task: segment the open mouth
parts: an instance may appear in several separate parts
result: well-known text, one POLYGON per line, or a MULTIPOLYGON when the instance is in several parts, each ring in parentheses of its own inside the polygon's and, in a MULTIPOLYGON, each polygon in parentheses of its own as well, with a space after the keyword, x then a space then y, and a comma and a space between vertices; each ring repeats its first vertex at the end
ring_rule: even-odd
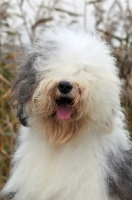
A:
POLYGON ((62 97, 61 98, 56 100, 57 106, 56 113, 59 119, 63 120, 67 120, 72 116, 73 110, 72 106, 73 104, 73 100, 69 99, 71 98, 66 98, 62 97))

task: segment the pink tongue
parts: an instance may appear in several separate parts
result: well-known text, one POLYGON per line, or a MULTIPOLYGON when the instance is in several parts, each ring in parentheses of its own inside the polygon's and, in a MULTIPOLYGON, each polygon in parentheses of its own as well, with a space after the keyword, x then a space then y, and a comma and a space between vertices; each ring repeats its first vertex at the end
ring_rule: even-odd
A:
POLYGON ((72 108, 65 105, 62 105, 58 106, 57 110, 57 114, 58 118, 60 118, 62 120, 66 120, 70 118, 72 114, 72 108))

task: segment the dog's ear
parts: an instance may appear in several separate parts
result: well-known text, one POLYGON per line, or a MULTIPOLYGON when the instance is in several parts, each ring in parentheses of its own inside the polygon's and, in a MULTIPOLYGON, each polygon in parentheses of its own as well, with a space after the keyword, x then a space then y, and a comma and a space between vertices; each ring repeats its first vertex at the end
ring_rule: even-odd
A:
POLYGON ((27 56, 24 59, 24 63, 19 67, 16 79, 13 84, 12 87, 13 94, 13 98, 17 103, 17 117, 19 118, 20 122, 23 126, 28 126, 28 116, 25 109, 26 105, 26 103, 30 101, 33 93, 35 89, 36 85, 36 71, 34 67, 34 64, 36 59, 38 55, 36 54, 32 54, 27 56))

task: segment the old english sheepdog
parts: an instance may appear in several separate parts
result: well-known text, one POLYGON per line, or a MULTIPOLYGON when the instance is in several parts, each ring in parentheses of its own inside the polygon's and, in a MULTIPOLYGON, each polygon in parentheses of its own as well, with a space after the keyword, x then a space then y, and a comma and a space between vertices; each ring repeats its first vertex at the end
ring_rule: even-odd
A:
POLYGON ((56 29, 42 33, 34 43, 32 48, 26 53, 22 64, 18 70, 18 75, 13 87, 13 93, 14 99, 17 103, 17 116, 21 122, 20 133, 18 139, 18 144, 13 159, 13 165, 9 179, 2 192, 2 198, 9 200, 132 200, 132 162, 131 145, 120 103, 121 89, 121 83, 115 61, 107 44, 97 36, 91 35, 83 31, 76 31, 65 29, 56 29))

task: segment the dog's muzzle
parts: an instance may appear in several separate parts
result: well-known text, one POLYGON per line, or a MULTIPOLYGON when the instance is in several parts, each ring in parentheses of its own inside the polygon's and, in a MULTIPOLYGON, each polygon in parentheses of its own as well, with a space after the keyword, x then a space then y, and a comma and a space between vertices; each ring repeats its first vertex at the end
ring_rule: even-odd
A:
POLYGON ((67 81, 61 81, 58 86, 58 88, 60 92, 60 98, 56 100, 57 106, 56 113, 58 118, 62 120, 66 120, 70 119, 70 116, 71 118, 73 111, 73 107, 72 109, 73 102, 71 98, 65 96, 69 96, 68 95, 71 91, 73 87, 71 83, 67 81))

